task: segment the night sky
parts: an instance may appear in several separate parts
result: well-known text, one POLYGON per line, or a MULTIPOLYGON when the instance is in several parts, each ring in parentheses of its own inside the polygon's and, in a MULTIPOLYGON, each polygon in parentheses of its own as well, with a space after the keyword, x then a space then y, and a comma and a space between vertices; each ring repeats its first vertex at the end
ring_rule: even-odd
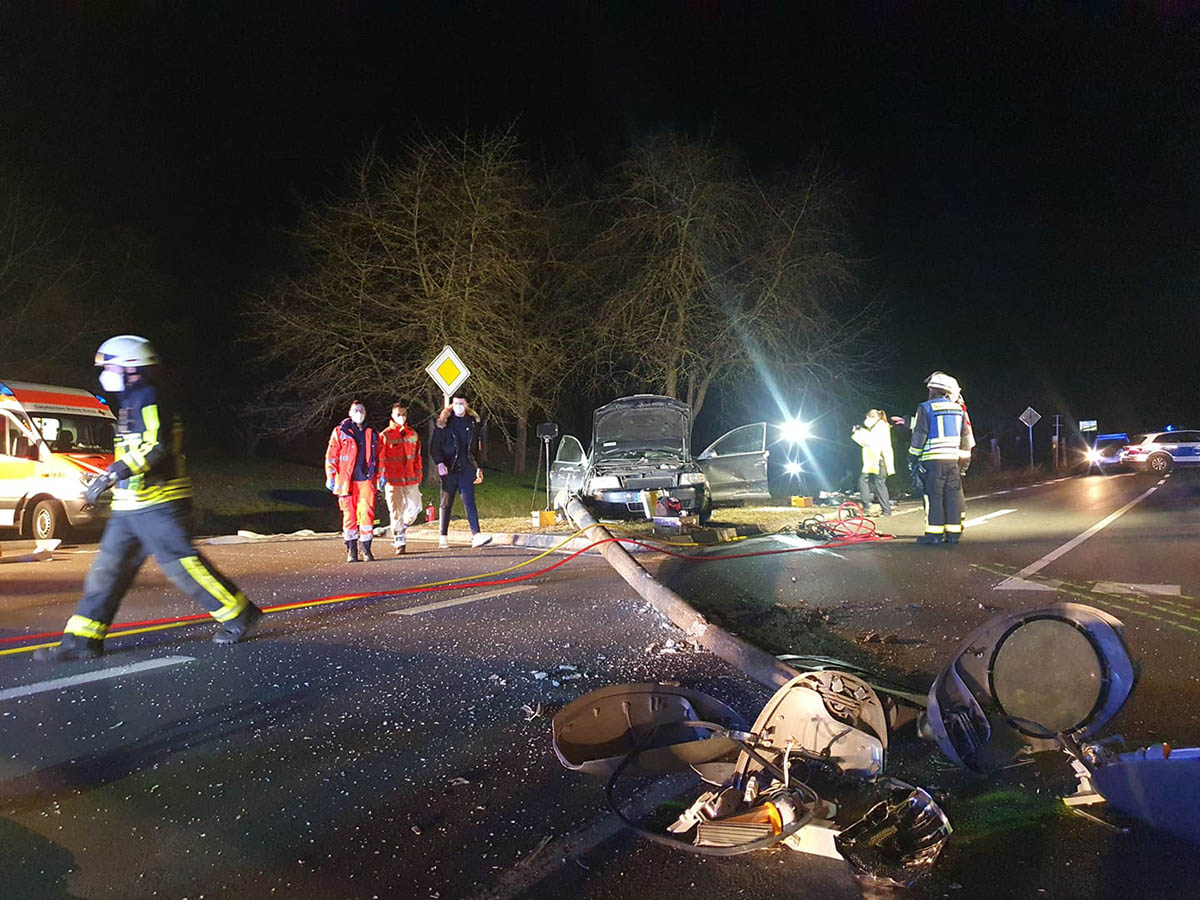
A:
POLYGON ((373 138, 389 149, 418 133, 502 125, 514 120, 532 155, 553 165, 569 161, 602 170, 631 141, 669 127, 737 146, 763 175, 816 155, 855 187, 854 228, 863 263, 864 298, 880 300, 887 314, 877 358, 882 403, 904 413, 921 397, 921 378, 934 368, 949 369, 963 382, 977 422, 1008 429, 1027 403, 1120 430, 1198 423, 1200 231, 1200 20, 1189 2, 1001 3, 945 3, 595 2, 273 3, 48 1, 0 4, 0 166, 32 184, 74 217, 146 234, 167 288, 120 327, 159 335, 187 355, 185 334, 204 334, 221 366, 210 375, 226 397, 239 389, 236 311, 248 286, 282 262, 299 201, 338 190, 346 164, 373 138))

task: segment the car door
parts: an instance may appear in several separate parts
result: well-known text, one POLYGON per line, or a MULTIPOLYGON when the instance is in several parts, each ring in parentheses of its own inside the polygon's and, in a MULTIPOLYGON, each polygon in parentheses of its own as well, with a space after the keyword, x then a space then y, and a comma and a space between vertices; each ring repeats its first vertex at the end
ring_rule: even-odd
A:
POLYGON ((741 426, 728 432, 709 445, 696 459, 709 484, 713 502, 717 504, 749 500, 769 499, 768 476, 769 451, 766 445, 767 423, 760 422, 741 426))
POLYGON ((11 413, 0 409, 0 527, 9 527, 19 524, 15 520, 16 508, 36 478, 38 450, 26 428, 22 427, 11 413))
POLYGON ((561 438, 555 458, 550 468, 549 477, 552 501, 557 506, 560 502, 558 498, 577 491, 582 487, 587 465, 586 455, 579 440, 570 435, 565 435, 561 438))
POLYGON ((1172 453, 1175 463, 1185 465, 1195 465, 1200 464, 1200 432, 1192 431, 1174 433, 1179 446, 1172 453))

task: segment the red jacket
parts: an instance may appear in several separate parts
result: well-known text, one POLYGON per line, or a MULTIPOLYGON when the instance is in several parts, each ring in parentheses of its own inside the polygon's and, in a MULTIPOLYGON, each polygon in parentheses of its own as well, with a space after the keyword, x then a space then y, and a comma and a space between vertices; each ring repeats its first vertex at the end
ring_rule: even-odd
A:
POLYGON ((384 477, 387 483, 401 485, 414 485, 421 483, 423 472, 423 464, 419 436, 409 425, 399 426, 392 422, 380 433, 380 444, 379 459, 384 477))
MULTIPOLYGON (((355 468, 358 449, 356 441, 351 431, 351 420, 347 418, 332 430, 327 447, 325 462, 326 486, 336 496, 346 496, 350 494, 350 485, 354 478, 355 468)), ((378 475, 379 437, 373 429, 366 425, 362 428, 369 482, 375 484, 378 475)))

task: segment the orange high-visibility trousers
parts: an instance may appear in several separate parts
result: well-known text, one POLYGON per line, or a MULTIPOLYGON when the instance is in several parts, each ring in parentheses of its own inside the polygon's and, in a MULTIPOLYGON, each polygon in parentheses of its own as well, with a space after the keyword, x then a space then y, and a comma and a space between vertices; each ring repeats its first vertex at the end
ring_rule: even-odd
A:
POLYGON ((375 484, 368 480, 358 481, 350 481, 350 494, 338 497, 338 501, 343 517, 343 540, 348 541, 361 540, 365 542, 372 541, 375 515, 376 491, 375 484))

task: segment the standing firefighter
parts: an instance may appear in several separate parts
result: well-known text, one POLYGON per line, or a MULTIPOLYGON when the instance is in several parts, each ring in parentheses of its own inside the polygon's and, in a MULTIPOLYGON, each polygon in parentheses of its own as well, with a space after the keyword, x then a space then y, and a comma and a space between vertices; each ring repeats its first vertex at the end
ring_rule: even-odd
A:
POLYGON ((375 431, 365 424, 366 412, 365 405, 356 399, 350 405, 347 417, 331 431, 325 458, 326 486, 337 498, 343 521, 343 537, 347 551, 347 562, 358 562, 360 544, 364 560, 374 561, 370 546, 374 535, 374 524, 377 489, 379 440, 375 431))
POLYGON ((926 381, 930 398, 918 407, 914 420, 910 451, 910 469, 915 483, 923 486, 926 520, 925 533, 917 541, 922 545, 957 544, 962 534, 963 500, 961 477, 969 465, 974 439, 964 405, 957 399, 958 383, 943 372, 934 372, 926 381))
POLYGON ((182 425, 159 382, 159 358, 146 338, 123 334, 103 342, 96 353, 95 365, 102 368, 98 378, 112 405, 118 407, 114 463, 87 487, 87 501, 94 505, 107 490, 113 490, 112 513, 104 531, 97 556, 85 578, 82 597, 73 616, 68 620, 60 645, 34 652, 37 661, 56 662, 100 657, 107 634, 121 602, 147 555, 153 555, 168 578, 188 596, 205 607, 219 625, 212 639, 219 644, 242 640, 261 618, 262 612, 192 546, 189 533, 191 486, 185 471, 182 425))
POLYGON ((420 486, 423 470, 420 439, 414 429, 407 424, 407 410, 401 403, 393 405, 390 424, 381 432, 379 457, 395 552, 398 556, 406 551, 406 529, 415 521, 422 508, 420 486))

